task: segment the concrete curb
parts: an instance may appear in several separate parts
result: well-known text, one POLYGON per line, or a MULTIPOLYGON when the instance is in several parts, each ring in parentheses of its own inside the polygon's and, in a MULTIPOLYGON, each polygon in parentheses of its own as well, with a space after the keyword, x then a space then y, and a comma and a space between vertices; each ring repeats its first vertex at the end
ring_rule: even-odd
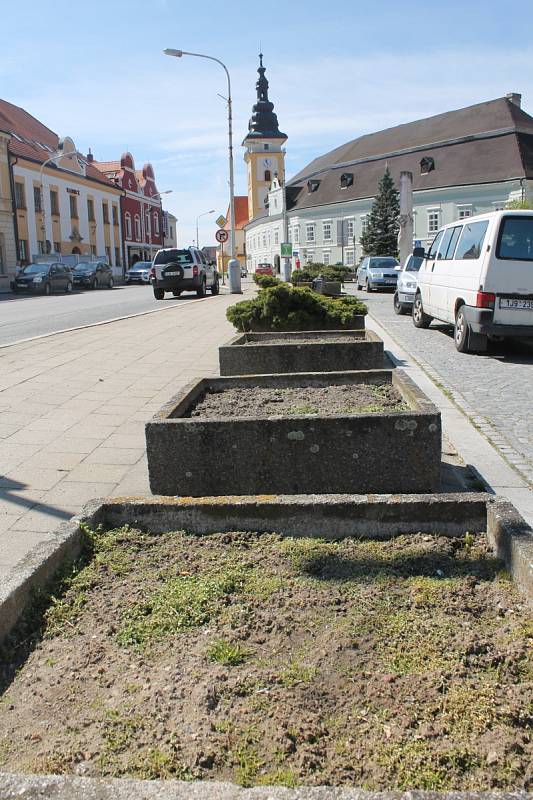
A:
POLYGON ((533 794, 525 792, 440 792, 420 791, 398 792, 373 792, 347 787, 304 787, 292 789, 280 787, 265 787, 243 788, 227 783, 215 782, 143 781, 119 779, 93 779, 62 776, 41 776, 0 773, 0 797, 4 800, 86 800, 172 800, 532 800, 533 794))
POLYGON ((185 529, 198 534, 236 530, 274 531, 287 536, 309 536, 324 537, 326 526, 331 539, 352 536, 384 539, 400 534, 437 531, 449 536, 461 536, 468 532, 485 531, 497 554, 503 559, 528 602, 533 606, 533 532, 511 504, 497 496, 478 494, 380 495, 331 495, 211 497, 200 498, 172 497, 111 498, 90 502, 80 515, 61 525, 49 540, 38 545, 9 572, 7 579, 0 588, 0 641, 12 631, 36 592, 45 589, 56 572, 79 555, 83 535, 81 525, 116 527, 126 524, 157 532, 185 529))

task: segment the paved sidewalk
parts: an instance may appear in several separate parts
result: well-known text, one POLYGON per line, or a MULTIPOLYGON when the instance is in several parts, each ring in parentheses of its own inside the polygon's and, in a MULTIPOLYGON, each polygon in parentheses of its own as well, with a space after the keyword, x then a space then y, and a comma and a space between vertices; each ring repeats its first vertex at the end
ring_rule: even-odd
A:
POLYGON ((149 315, 65 333, 0 349, 0 550, 0 582, 5 571, 19 562, 34 545, 50 537, 57 525, 77 513, 88 500, 106 495, 145 494, 149 492, 145 452, 144 423, 178 390, 199 375, 218 374, 218 346, 235 333, 225 317, 225 310, 239 298, 223 293, 217 297, 191 301, 177 307, 149 315))

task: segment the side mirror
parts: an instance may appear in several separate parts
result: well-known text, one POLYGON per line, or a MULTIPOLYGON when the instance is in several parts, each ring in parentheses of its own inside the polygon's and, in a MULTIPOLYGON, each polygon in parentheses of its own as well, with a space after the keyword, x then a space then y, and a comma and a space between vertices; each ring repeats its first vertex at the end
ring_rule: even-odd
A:
POLYGON ((426 257, 426 253, 423 247, 415 247, 413 250, 413 256, 416 257, 424 258, 426 257))

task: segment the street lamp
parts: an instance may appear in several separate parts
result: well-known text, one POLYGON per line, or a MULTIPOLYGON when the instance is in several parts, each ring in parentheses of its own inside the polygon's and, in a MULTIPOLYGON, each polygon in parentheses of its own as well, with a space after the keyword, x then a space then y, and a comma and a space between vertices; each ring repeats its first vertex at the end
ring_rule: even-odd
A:
POLYGON ((214 209, 209 211, 204 212, 196 217, 196 245, 199 249, 199 234, 198 223, 200 218, 206 215, 212 214, 216 212, 215 211, 214 209))
MULTIPOLYGON (((148 202, 143 206, 145 221, 145 231, 147 228, 148 236, 149 252, 150 260, 152 260, 152 255, 151 251, 152 247, 151 224, 150 211, 150 206, 148 202), (149 225, 146 225, 146 220, 148 220, 149 225)), ((166 190, 159 193, 154 194, 149 197, 150 200, 160 199, 162 195, 166 195, 172 193, 173 190, 166 190)))
POLYGON ((230 195, 230 217, 231 221, 230 232, 230 241, 231 259, 228 265, 230 293, 241 293, 241 277, 239 261, 236 259, 235 230, 234 174, 233 161, 232 126, 232 108, 231 85, 229 72, 225 64, 220 60, 212 56, 175 49, 168 48, 163 51, 166 55, 180 58, 184 55, 203 58, 217 63, 224 69, 227 78, 228 92, 227 102, 228 110, 228 130, 229 152, 229 173, 230 195))

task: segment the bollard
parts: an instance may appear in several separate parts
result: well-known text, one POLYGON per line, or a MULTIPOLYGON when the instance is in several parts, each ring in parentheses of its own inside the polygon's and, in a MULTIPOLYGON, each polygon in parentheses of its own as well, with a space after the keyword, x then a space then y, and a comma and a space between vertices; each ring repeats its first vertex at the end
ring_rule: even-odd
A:
POLYGON ((242 293, 241 284, 241 270, 239 261, 236 259, 231 259, 228 263, 228 267, 229 289, 230 293, 234 293, 238 294, 242 293))

